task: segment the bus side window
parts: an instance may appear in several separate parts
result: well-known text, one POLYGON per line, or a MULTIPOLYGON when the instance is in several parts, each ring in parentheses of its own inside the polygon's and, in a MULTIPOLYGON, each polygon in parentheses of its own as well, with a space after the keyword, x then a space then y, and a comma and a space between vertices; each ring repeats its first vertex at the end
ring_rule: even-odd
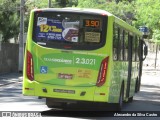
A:
POLYGON ((124 30, 122 29, 120 29, 120 33, 119 46, 119 50, 117 51, 119 51, 118 55, 119 53, 119 60, 123 61, 121 60, 123 60, 123 56, 124 44, 124 34, 123 36, 124 30))
POLYGON ((136 36, 136 61, 139 61, 139 38, 140 37, 136 36))
POLYGON ((113 60, 116 60, 114 61, 118 60, 118 47, 119 37, 118 33, 119 35, 119 29, 114 23, 113 34, 113 60))
POLYGON ((132 61, 136 61, 136 36, 133 36, 132 47, 132 61))
POLYGON ((137 36, 135 36, 135 61, 137 61, 137 40, 138 42, 137 36))
POLYGON ((124 61, 128 61, 128 32, 125 31, 124 42, 124 61))
POLYGON ((122 35, 123 35, 122 38, 122 59, 125 60, 125 30, 123 30, 122 35))

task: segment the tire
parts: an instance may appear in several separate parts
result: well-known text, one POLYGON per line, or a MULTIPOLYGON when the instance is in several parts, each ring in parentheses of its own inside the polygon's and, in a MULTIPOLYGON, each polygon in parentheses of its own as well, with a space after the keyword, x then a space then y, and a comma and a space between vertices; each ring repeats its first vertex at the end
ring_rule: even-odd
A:
POLYGON ((138 78, 137 78, 135 86, 135 92, 136 94, 139 90, 139 85, 138 78))
POLYGON ((124 99, 124 84, 122 84, 121 89, 119 100, 117 107, 117 110, 120 111, 122 110, 123 105, 124 101, 123 103, 124 99))
POLYGON ((127 99, 129 100, 127 102, 129 103, 133 101, 133 96, 127 99))
POLYGON ((140 90, 140 84, 141 86, 140 81, 138 78, 137 85, 138 83, 137 88, 137 92, 141 91, 140 90))

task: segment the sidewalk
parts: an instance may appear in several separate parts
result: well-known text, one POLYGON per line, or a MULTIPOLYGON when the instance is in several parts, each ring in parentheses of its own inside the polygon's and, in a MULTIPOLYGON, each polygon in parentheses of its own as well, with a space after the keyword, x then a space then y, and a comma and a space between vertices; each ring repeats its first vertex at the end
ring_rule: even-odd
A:
POLYGON ((22 73, 9 73, 5 74, 0 74, 0 87, 6 85, 18 82, 21 82, 23 80, 22 73))

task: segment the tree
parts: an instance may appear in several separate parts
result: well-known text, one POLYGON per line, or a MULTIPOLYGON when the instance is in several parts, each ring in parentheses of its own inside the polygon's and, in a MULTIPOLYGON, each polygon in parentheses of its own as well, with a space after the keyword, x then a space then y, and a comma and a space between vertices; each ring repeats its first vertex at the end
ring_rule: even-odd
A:
POLYGON ((135 4, 134 2, 130 2, 132 3, 125 1, 121 2, 119 1, 118 3, 114 1, 112 2, 113 1, 99 0, 88 0, 82 1, 84 0, 79 0, 79 2, 78 7, 87 8, 96 8, 105 10, 119 17, 125 21, 129 22, 131 25, 133 20, 134 22, 135 18, 135 7, 134 9, 135 4))
MULTIPOLYGON (((105 10, 117 16, 133 25, 137 28, 139 28, 139 26, 147 26, 150 30, 151 33, 155 32, 152 30, 158 30, 160 27, 160 18, 159 14, 160 8, 160 4, 159 0, 153 0, 155 1, 147 0, 52 0, 52 7, 56 8, 59 7, 69 7, 76 6, 82 8, 96 8, 105 10)), ((0 0, 0 33, 3 34, 3 41, 7 42, 8 39, 13 38, 17 38, 19 33, 19 25, 20 21, 19 19, 20 15, 19 12, 20 0, 0 0)), ((29 17, 30 10, 34 8, 44 8, 48 7, 48 0, 24 0, 26 1, 25 6, 25 13, 29 13, 25 15, 25 32, 27 32, 29 17)))
POLYGON ((68 0, 56 0, 57 3, 58 1, 59 6, 64 7, 66 7, 69 2, 68 0))
POLYGON ((134 26, 135 26, 138 30, 139 26, 144 26, 148 27, 151 34, 150 33, 150 37, 152 37, 153 30, 158 29, 160 28, 160 18, 159 14, 160 8, 160 4, 159 0, 153 0, 155 1, 149 0, 79 0, 79 2, 78 7, 85 8, 94 8, 103 9, 117 16, 125 21, 126 21, 134 26))
POLYGON ((99 5, 97 0, 79 0, 78 3, 78 7, 83 8, 97 8, 97 5, 99 5))
POLYGON ((69 7, 76 6, 78 5, 78 0, 55 0, 55 2, 53 2, 59 6, 56 7, 63 7, 61 8, 65 7, 69 7))
POLYGON ((160 43, 160 30, 158 29, 154 30, 153 31, 153 35, 152 40, 153 38, 155 42, 160 43))
POLYGON ((0 30, 3 36, 2 39, 3 42, 7 42, 10 38, 14 38, 13 37, 17 39, 18 38, 19 28, 19 14, 18 14, 16 6, 17 6, 17 1, 15 0, 0 0, 0 27, 1 25, 0 30))
POLYGON ((155 1, 147 0, 137 0, 136 3, 136 15, 137 19, 136 26, 147 26, 150 30, 152 36, 153 30, 158 29, 160 28, 160 15, 159 17, 160 5, 159 0, 153 0, 155 1))

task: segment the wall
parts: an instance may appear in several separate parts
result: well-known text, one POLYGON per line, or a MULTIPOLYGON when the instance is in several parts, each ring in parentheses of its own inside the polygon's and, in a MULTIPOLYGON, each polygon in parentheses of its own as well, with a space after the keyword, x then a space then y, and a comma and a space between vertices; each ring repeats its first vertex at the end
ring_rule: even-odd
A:
POLYGON ((19 46, 18 44, 2 43, 1 43, 0 58, 0 74, 6 73, 17 72, 18 72, 18 58, 19 50, 19 46))

